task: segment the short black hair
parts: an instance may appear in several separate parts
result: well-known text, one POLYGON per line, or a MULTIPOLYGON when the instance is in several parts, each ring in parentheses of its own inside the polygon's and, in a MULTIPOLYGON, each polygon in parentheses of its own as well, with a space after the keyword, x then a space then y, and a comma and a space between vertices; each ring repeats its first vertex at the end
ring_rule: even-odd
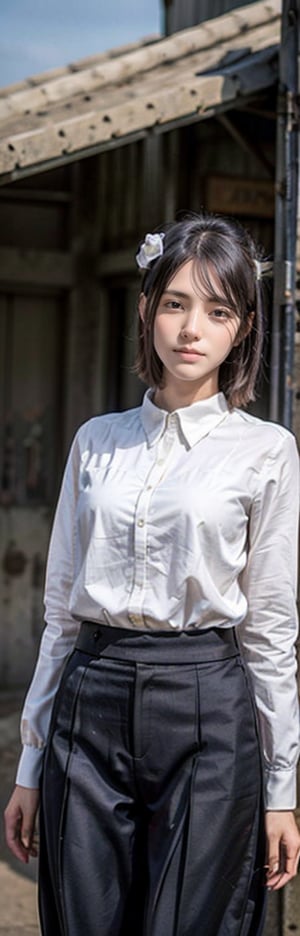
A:
POLYGON ((155 350, 153 336, 155 315, 160 299, 168 284, 182 265, 191 260, 195 262, 195 274, 206 294, 218 300, 214 284, 216 276, 222 290, 222 295, 240 318, 240 342, 232 348, 227 358, 220 367, 219 380, 219 389, 223 391, 230 406, 243 406, 255 398, 255 387, 261 363, 263 339, 263 309, 261 283, 257 276, 256 262, 259 258, 259 252, 249 233, 233 219, 207 213, 199 214, 191 213, 180 220, 169 224, 164 228, 163 254, 152 262, 144 274, 141 288, 146 298, 144 322, 139 321, 138 344, 136 372, 150 387, 157 388, 163 386, 163 365, 155 350), (252 318, 252 328, 246 332, 250 314, 252 318))

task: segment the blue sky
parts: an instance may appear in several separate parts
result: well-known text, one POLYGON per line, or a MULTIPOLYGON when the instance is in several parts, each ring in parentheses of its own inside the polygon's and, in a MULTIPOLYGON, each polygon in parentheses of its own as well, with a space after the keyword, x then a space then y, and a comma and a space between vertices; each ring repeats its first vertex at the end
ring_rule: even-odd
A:
POLYGON ((68 0, 0 0, 0 87, 18 81, 26 77, 78 59, 161 31, 161 0, 102 0, 68 0))

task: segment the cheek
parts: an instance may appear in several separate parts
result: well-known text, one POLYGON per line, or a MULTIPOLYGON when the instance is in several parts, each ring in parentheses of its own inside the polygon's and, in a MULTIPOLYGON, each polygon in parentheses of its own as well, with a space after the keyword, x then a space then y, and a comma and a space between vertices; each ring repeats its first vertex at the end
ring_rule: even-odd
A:
POLYGON ((154 324, 153 337, 153 341, 155 349, 156 351, 158 347, 164 347, 168 340, 170 329, 168 326, 168 323, 164 322, 162 318, 157 319, 154 324))
POLYGON ((221 349, 223 348, 226 355, 229 354, 236 341, 238 329, 234 327, 225 327, 220 334, 219 337, 220 340, 219 343, 221 349))
POLYGON ((154 323, 153 334, 153 347, 159 358, 161 358, 161 349, 160 334, 160 330, 156 323, 154 323))
POLYGON ((232 345, 237 344, 242 340, 242 323, 240 319, 231 325, 230 334, 232 345))

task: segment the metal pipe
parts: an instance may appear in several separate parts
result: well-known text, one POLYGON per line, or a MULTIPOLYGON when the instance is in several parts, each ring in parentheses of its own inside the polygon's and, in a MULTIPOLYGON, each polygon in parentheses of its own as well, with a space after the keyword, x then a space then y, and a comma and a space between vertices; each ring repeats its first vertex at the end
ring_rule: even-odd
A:
POLYGON ((281 42, 279 60, 279 83, 277 121, 276 160, 276 175, 274 285, 271 369, 270 418, 276 421, 281 421, 287 428, 292 428, 293 410, 293 374, 295 319, 295 278, 297 214, 298 138, 297 99, 298 84, 297 61, 299 38, 299 13, 297 0, 283 0, 281 42))
POLYGON ((296 317, 296 298, 295 294, 296 280, 296 252, 297 230, 297 196, 298 152, 297 101, 297 35, 294 22, 293 22, 289 46, 291 66, 290 86, 287 92, 287 121, 285 141, 286 153, 286 249, 285 306, 284 379, 283 422, 287 427, 292 428, 293 416, 294 385, 293 376, 296 317))

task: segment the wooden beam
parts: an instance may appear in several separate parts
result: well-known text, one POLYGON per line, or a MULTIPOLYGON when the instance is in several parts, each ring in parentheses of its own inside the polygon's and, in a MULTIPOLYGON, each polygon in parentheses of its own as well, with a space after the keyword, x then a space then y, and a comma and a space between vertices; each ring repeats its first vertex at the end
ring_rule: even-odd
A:
POLYGON ((220 114, 216 116, 218 120, 224 128, 234 140, 246 153, 252 157, 254 156, 258 162, 267 172, 269 177, 272 179, 274 178, 275 167, 266 156, 259 145, 253 142, 235 126, 233 120, 223 114, 220 114))
POLYGON ((72 198, 71 192, 66 191, 37 189, 32 187, 26 188, 13 188, 0 185, 0 201, 19 202, 32 202, 57 204, 64 203, 70 203, 72 198))
POLYGON ((205 116, 211 108, 222 107, 237 97, 237 82, 228 76, 218 75, 201 78, 193 77, 178 89, 176 94, 162 90, 156 100, 146 93, 144 97, 140 97, 113 107, 108 114, 106 108, 94 113, 86 114, 62 124, 55 124, 14 136, 9 144, 3 140, 0 145, 0 156, 1 172, 8 173, 17 166, 21 168, 30 165, 41 163, 50 158, 59 160, 61 155, 69 155, 86 147, 95 146, 100 143, 107 143, 112 139, 119 139, 130 134, 153 127, 157 124, 163 125, 173 120, 179 121, 183 117, 197 113, 199 117, 205 116))
POLYGON ((131 248, 122 249, 101 254, 96 267, 96 271, 97 277, 101 278, 113 276, 115 274, 136 272, 135 253, 137 246, 135 243, 131 248))
MULTIPOLYGON (((148 135, 145 129, 134 134, 130 134, 120 139, 114 139, 105 143, 96 146, 86 147, 79 151, 77 151, 72 154, 63 154, 59 159, 59 167, 68 166, 71 164, 100 154, 144 139, 148 135)), ((51 158, 22 168, 18 165, 11 171, 4 174, 0 174, 0 188, 14 182, 50 171, 57 168, 58 162, 57 158, 51 158)))
POLYGON ((0 247, 0 287, 7 287, 13 283, 15 287, 22 285, 28 285, 40 287, 49 287, 69 289, 73 286, 74 280, 73 259, 71 254, 60 251, 50 251, 31 249, 20 249, 12 247, 0 247))

